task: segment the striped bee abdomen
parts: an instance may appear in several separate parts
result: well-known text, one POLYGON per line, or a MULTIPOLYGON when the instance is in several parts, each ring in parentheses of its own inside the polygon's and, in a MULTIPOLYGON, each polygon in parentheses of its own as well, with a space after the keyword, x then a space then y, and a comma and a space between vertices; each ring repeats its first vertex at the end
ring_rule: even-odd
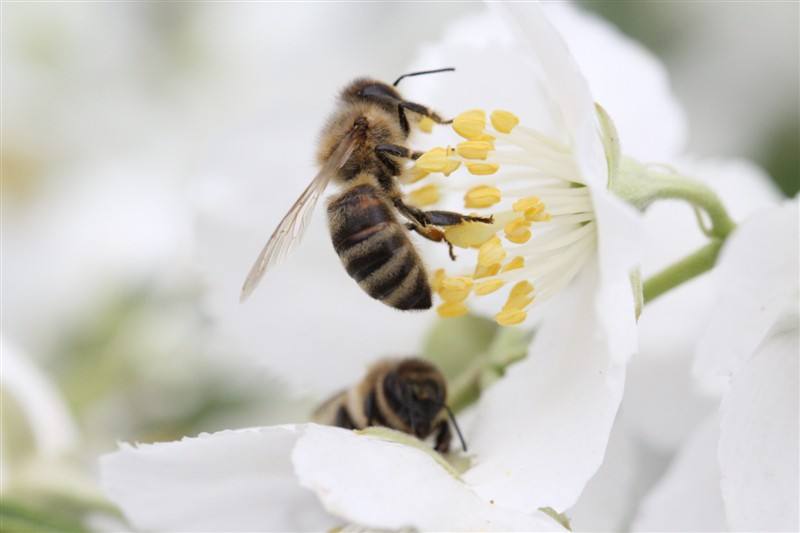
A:
POLYGON ((431 291, 424 266, 407 235, 405 228, 400 224, 378 190, 370 185, 363 184, 351 188, 333 200, 328 207, 329 226, 334 247, 350 276, 372 297, 388 305, 401 310, 427 309, 431 307, 431 291))

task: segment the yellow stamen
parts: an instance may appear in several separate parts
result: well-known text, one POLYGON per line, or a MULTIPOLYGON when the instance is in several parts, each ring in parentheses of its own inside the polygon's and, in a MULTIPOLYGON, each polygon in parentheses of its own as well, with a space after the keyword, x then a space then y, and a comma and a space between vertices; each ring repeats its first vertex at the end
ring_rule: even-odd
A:
POLYGON ((410 192, 408 195, 408 203, 417 207, 421 207, 434 204, 439 201, 440 195, 438 186, 435 184, 429 184, 410 192))
POLYGON ((474 175, 487 175, 494 174, 499 169, 499 165, 494 163, 485 163, 467 162, 466 165, 470 173, 474 175))
POLYGON ((442 268, 438 268, 440 269, 435 270, 430 280, 431 288, 433 291, 438 293, 441 289, 442 283, 445 277, 445 270, 442 268))
POLYGON ((534 289, 533 285, 527 281, 520 281, 513 287, 504 306, 504 309, 523 309, 529 305, 533 301, 533 297, 532 293, 534 289))
POLYGON ((468 309, 463 302, 445 302, 437 307, 437 312, 441 317, 446 318, 452 318, 462 316, 468 313, 468 309))
POLYGON ((528 314, 524 311, 519 309, 504 309, 495 315, 496 322, 503 326, 509 326, 518 324, 524 321, 528 314))
POLYGON ((480 246, 478 254, 478 265, 487 267, 494 264, 499 264, 506 257, 506 253, 498 236, 494 236, 486 242, 480 246))
POLYGON ((449 176, 449 175, 460 167, 461 163, 460 161, 452 159, 447 159, 445 167, 442 172, 445 176, 449 176))
POLYGON ((542 208, 535 208, 529 209, 525 211, 525 217, 528 221, 535 222, 543 222, 551 220, 551 215, 542 209, 545 207, 543 205, 542 208))
POLYGON ((518 296, 526 296, 535 290, 533 284, 526 280, 524 280, 515 284, 511 290, 509 296, 511 298, 518 296))
POLYGON ((434 121, 428 117, 424 116, 419 120, 418 126, 420 130, 426 133, 431 133, 434 125, 434 121))
POLYGON ((526 242, 531 238, 530 223, 523 216, 512 221, 505 225, 504 229, 506 237, 508 240, 517 244, 521 244, 526 242))
POLYGON ((494 224, 488 224, 477 222, 466 222, 458 225, 445 227, 445 234, 447 238, 453 245, 464 248, 477 248, 493 237, 504 225, 518 216, 512 212, 502 212, 494 215, 494 224))
POLYGON ((486 295, 494 292, 502 287, 506 283, 499 279, 490 279, 475 284, 474 291, 478 296, 486 295))
POLYGON ((491 113, 490 118, 493 127, 497 131, 508 134, 519 122, 519 118, 511 112, 503 110, 496 110, 491 113))
POLYGON ((448 164, 448 157, 452 152, 451 148, 436 147, 426 152, 416 160, 415 167, 428 172, 441 172, 447 168, 448 164))
POLYGON ((523 256, 516 256, 505 265, 501 270, 501 272, 505 272, 521 268, 524 266, 525 262, 523 256))
POLYGON ((466 141, 457 145, 457 150, 458 154, 467 159, 477 159, 484 160, 488 157, 488 152, 494 150, 493 143, 486 141, 466 141))
POLYGON ((488 277, 496 275, 500 270, 501 266, 500 263, 494 263, 489 265, 476 265, 476 267, 473 276, 475 279, 479 279, 488 277))
POLYGON ((464 112, 457 116, 453 122, 453 128, 457 133, 463 137, 471 140, 475 140, 483 134, 486 124, 486 116, 483 110, 478 109, 464 112))
POLYGON ((497 203, 501 200, 501 193, 499 189, 495 187, 486 185, 479 185, 468 190, 465 194, 464 199, 465 207, 470 208, 482 208, 489 207, 497 203))
POLYGON ((523 213, 531 209, 538 208, 541 206, 542 210, 545 207, 539 197, 533 196, 519 199, 513 204, 512 209, 515 211, 523 213))
POLYGON ((403 182, 409 184, 414 183, 423 179, 431 173, 418 167, 414 166, 408 171, 404 174, 403 178, 403 182))
POLYGON ((464 276, 458 276, 456 277, 444 277, 441 283, 441 286, 438 292, 442 299, 446 302, 461 302, 465 300, 470 293, 473 283, 472 278, 464 276))

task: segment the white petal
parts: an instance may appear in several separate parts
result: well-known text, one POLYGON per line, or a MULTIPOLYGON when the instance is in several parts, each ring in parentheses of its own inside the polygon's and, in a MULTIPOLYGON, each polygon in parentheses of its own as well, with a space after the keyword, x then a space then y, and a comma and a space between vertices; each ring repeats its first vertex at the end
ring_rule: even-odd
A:
POLYGON ((107 496, 122 509, 129 521, 138 529, 168 531, 316 531, 332 527, 339 522, 323 512, 314 494, 298 485, 290 461, 290 452, 305 426, 278 426, 273 427, 221 432, 169 443, 134 446, 122 445, 119 451, 101 458, 101 481, 107 496))
POLYGON ((701 375, 722 376, 734 373, 755 350, 770 329, 787 310, 796 309, 800 291, 798 284, 798 199, 786 202, 781 208, 760 211, 736 229, 724 246, 719 259, 716 281, 719 296, 708 329, 699 342, 696 371, 701 375))
POLYGON ((712 416, 702 423, 692 435, 678 454, 659 483, 647 495, 632 525, 632 531, 702 531, 717 532, 727 529, 719 485, 719 469, 716 459, 716 453, 719 436, 719 422, 717 416, 712 416))
POLYGON ((578 278, 552 305, 552 312, 534 338, 528 358, 510 368, 502 382, 487 391, 479 404, 475 427, 481 430, 469 436, 471 451, 475 452, 479 462, 463 476, 483 496, 505 506, 521 509, 549 506, 561 511, 574 504, 585 485, 601 464, 610 431, 622 394, 625 376, 625 366, 617 364, 609 351, 607 335, 592 303, 596 286, 597 266, 589 264, 578 278))
POLYGON ((635 299, 630 276, 641 262, 642 236, 642 225, 641 216, 635 209, 604 189, 594 187, 591 192, 597 222, 598 240, 598 260, 600 275, 596 304, 598 317, 605 329, 609 345, 608 349, 617 362, 624 362, 637 350, 635 299))
POLYGON ((549 517, 529 506, 530 515, 510 510, 482 499, 461 481, 446 470, 429 454, 416 448, 337 428, 310 425, 295 447, 292 457, 298 477, 303 485, 315 491, 329 511, 351 522, 375 528, 393 529, 410 528, 439 531, 554 531, 563 529, 549 517))
POLYGON ((503 5, 501 12, 506 14, 506 22, 519 40, 527 46, 530 56, 535 60, 543 75, 543 83, 551 98, 556 104, 563 120, 563 124, 572 143, 575 158, 585 183, 600 187, 606 187, 608 177, 603 148, 597 130, 595 115, 594 101, 587 82, 575 60, 572 56, 562 37, 549 21, 537 4, 511 3, 503 5))
POLYGON ((682 150, 686 137, 686 119, 683 110, 672 93, 665 68, 655 56, 602 18, 586 12, 567 2, 544 2, 543 8, 547 17, 560 33, 588 83, 593 97, 606 109, 614 120, 620 136, 624 153, 643 160, 665 161, 682 150))
POLYGON ((771 336, 752 359, 748 360, 732 378, 730 389, 722 401, 720 426, 719 459, 722 476, 722 493, 729 525, 733 530, 750 531, 798 531, 798 448, 798 416, 798 359, 800 352, 796 315, 794 315, 794 328, 771 336))

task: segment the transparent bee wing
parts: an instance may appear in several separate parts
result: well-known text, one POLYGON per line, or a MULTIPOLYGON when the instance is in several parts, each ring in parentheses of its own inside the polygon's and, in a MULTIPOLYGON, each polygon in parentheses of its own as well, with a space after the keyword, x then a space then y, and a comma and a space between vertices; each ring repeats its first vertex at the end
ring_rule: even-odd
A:
POLYGON ((282 262, 301 240, 310 222, 314 207, 333 176, 344 166, 356 147, 358 139, 355 128, 348 133, 311 182, 281 221, 260 253, 250 271, 242 287, 240 301, 244 301, 254 290, 267 270, 282 262))

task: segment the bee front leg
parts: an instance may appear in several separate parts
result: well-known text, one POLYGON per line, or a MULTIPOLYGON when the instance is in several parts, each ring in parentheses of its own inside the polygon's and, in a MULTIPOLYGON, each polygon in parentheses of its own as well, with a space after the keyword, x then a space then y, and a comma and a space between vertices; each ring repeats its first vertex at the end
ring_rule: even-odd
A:
POLYGON ((457 212, 434 210, 429 211, 423 211, 430 224, 438 226, 445 226, 456 225, 465 222, 478 222, 488 224, 492 224, 494 221, 493 216, 484 217, 480 216, 466 215, 457 212))
POLYGON ((435 450, 441 453, 448 453, 452 436, 449 424, 447 420, 443 420, 439 423, 435 441, 435 450))
POLYGON ((434 242, 444 242, 447 244, 450 258, 455 262, 456 258, 454 252, 454 248, 451 242, 446 238, 445 233, 441 230, 432 226, 421 227, 413 223, 407 223, 406 228, 419 234, 425 238, 434 242))

